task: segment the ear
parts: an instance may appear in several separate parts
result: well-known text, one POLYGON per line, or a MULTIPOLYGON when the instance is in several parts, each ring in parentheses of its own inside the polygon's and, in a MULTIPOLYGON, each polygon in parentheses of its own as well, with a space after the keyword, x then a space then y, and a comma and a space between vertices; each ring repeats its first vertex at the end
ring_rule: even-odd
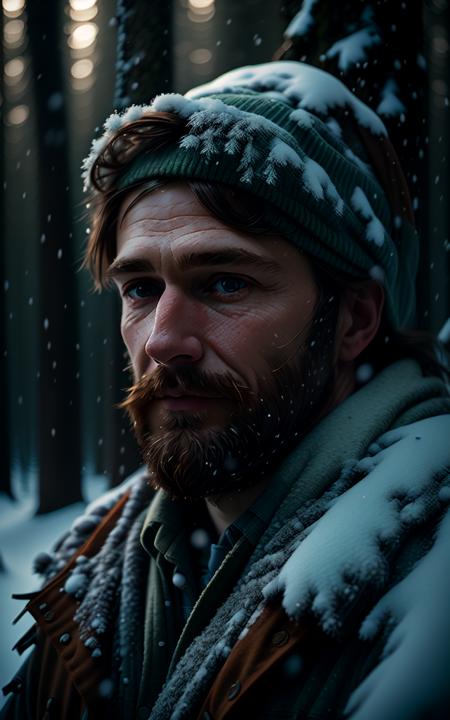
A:
POLYGON ((351 362, 370 344, 377 332, 380 324, 384 300, 384 290, 376 281, 368 281, 359 287, 345 290, 342 296, 337 326, 336 339, 336 361, 351 362))

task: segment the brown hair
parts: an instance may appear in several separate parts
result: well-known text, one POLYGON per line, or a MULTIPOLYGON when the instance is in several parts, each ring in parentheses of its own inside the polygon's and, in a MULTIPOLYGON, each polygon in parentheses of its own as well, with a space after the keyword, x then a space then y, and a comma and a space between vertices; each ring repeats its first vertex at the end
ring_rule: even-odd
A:
MULTIPOLYGON (((83 264, 92 274, 96 288, 100 289, 105 286, 105 271, 115 257, 117 224, 120 208, 125 197, 136 190, 140 190, 132 205, 146 194, 169 182, 171 178, 156 178, 149 180, 140 180, 124 189, 118 189, 119 180, 137 154, 154 151, 179 140, 185 128, 185 121, 172 113, 154 112, 151 116, 129 123, 118 131, 94 163, 90 179, 95 191, 91 199, 92 215, 92 225, 83 264)), ((375 372, 400 359, 408 357, 415 359, 426 376, 438 376, 450 384, 450 366, 446 349, 431 333, 419 330, 393 329, 384 313, 380 327, 374 339, 361 355, 358 361, 369 363, 375 372)), ((223 184, 194 180, 187 180, 190 189, 207 210, 225 224, 235 229, 255 234, 272 234, 280 232, 267 219, 266 202, 245 191, 238 192, 223 184)), ((310 257, 312 267, 319 290, 319 301, 315 313, 323 312, 325 307, 337 309, 344 290, 362 282, 328 267, 310 257)), ((337 317, 336 309, 332 314, 337 317)))

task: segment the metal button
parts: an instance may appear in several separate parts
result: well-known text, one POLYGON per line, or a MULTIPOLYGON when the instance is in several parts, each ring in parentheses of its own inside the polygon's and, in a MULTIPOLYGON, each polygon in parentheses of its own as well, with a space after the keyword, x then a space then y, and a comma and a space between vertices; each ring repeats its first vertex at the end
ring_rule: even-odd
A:
POLYGON ((53 697, 50 697, 47 699, 46 708, 47 711, 50 710, 52 705, 53 705, 54 699, 53 697))
POLYGON ((241 684, 239 681, 235 681, 230 687, 227 694, 227 697, 230 701, 236 698, 240 692, 241 688, 241 684))
POLYGON ((287 630, 280 630, 274 634, 271 641, 273 645, 278 647, 283 645, 286 644, 289 639, 289 634, 287 630))
POLYGON ((70 641, 71 637, 69 633, 67 632, 65 633, 63 633, 59 638, 59 642, 64 645, 67 645, 70 641))
POLYGON ((48 607, 48 603, 44 602, 39 604, 38 609, 42 611, 46 609, 48 607))
POLYGON ((45 621, 49 622, 53 620, 54 618, 54 612, 52 611, 47 611, 44 615, 43 617, 45 621))

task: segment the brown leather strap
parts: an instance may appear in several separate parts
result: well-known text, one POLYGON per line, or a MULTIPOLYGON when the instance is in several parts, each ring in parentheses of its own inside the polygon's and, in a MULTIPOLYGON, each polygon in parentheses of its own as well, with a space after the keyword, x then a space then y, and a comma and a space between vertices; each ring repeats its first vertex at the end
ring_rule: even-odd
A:
POLYGON ((308 627, 305 622, 298 624, 289 618, 279 604, 266 607, 245 637, 236 644, 216 678, 198 716, 198 720, 210 717, 216 720, 222 720, 240 717, 240 706, 250 691, 254 691, 269 669, 286 658, 300 642, 303 647, 311 643, 317 635, 317 628, 308 627))

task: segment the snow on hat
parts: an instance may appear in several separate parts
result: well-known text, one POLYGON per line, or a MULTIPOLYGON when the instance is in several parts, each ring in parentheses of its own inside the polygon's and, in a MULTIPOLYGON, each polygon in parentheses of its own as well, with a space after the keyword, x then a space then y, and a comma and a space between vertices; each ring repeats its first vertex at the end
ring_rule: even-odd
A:
POLYGON ((83 163, 86 190, 90 188, 91 173, 95 172, 96 184, 101 190, 122 189, 153 177, 168 177, 215 181, 246 190, 267 201, 267 218, 283 236, 313 257, 357 279, 373 277, 385 286, 387 312, 393 327, 407 326, 414 318, 415 280, 418 262, 418 244, 406 183, 381 119, 333 76, 319 69, 298 62, 280 61, 245 67, 226 73, 212 82, 189 91, 186 95, 172 94, 159 95, 150 106, 132 106, 122 114, 114 113, 105 123, 103 136, 93 142, 91 153, 83 163), (119 174, 101 174, 95 164, 120 128, 153 112, 171 112, 185 121, 185 130, 179 140, 155 151, 139 150, 119 174))

